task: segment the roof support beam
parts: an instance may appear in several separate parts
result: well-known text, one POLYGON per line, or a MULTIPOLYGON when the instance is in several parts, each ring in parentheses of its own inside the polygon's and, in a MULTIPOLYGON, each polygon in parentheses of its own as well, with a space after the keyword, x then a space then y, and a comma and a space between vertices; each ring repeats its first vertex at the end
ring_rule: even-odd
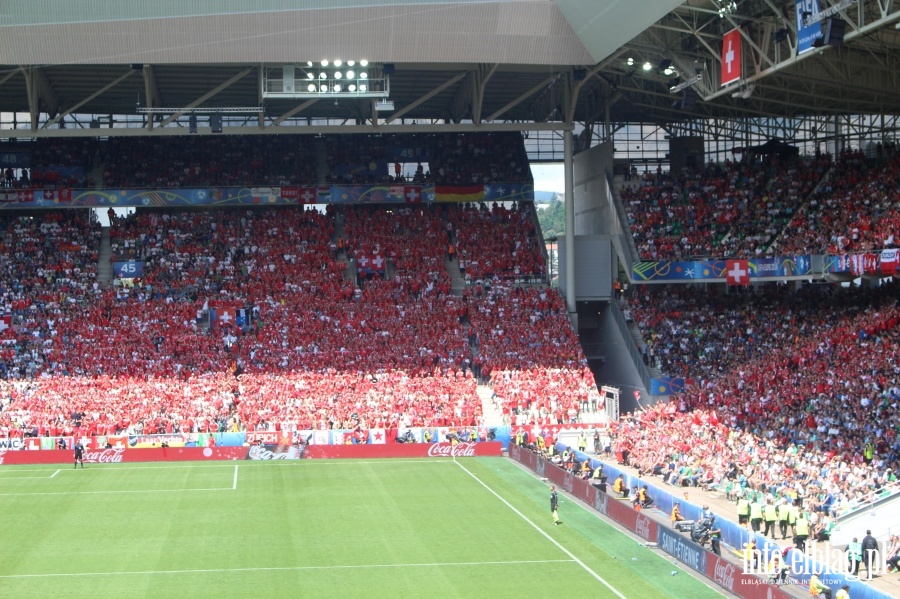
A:
POLYGON ((40 113, 40 95, 39 91, 41 78, 39 74, 40 70, 38 67, 21 67, 21 71, 25 78, 27 98, 28 99, 30 122, 30 130, 33 132, 39 130, 38 121, 40 113))
POLYGON ((177 119, 177 118, 190 111, 190 109, 196 107, 229 87, 250 73, 253 68, 248 68, 243 70, 215 88, 192 102, 186 107, 180 109, 163 121, 159 126, 164 127, 177 119))
POLYGON ((485 120, 489 122, 496 120, 500 116, 526 99, 543 89, 554 81, 559 77, 559 74, 553 74, 538 84, 534 86, 496 111, 492 114, 488 116, 485 120))
POLYGON ((110 89, 114 87, 126 79, 132 76, 135 71, 130 69, 123 74, 111 82, 101 88, 89 96, 62 112, 52 119, 45 122, 42 127, 46 129, 62 120, 65 116, 77 110, 89 102, 103 94, 110 89))
POLYGON ((20 69, 12 69, 2 78, 0 78, 0 87, 7 81, 18 74, 24 72, 20 69))
MULTIPOLYGON (((318 102, 318 98, 312 98, 292 108, 273 120, 270 126, 275 126, 294 116, 296 114, 308 108, 317 102, 318 102)), ((264 112, 259 114, 264 115, 264 112)))
POLYGON ((466 76, 469 72, 461 72, 442 84, 432 90, 415 101, 396 112, 392 114, 389 118, 385 120, 385 124, 389 124, 394 121, 401 118, 405 115, 430 99, 456 83, 466 76))
MULTIPOLYGON (((144 65, 142 71, 144 82, 145 101, 148 107, 153 108, 162 106, 162 101, 159 92, 154 67, 151 65, 144 65)), ((148 123, 148 128, 152 130, 154 123, 151 114, 148 123)))
MULTIPOLYGON (((575 127, 572 123, 554 122, 541 123, 535 122, 522 122, 492 123, 488 122, 480 125, 472 123, 448 124, 398 124, 387 126, 383 124, 343 125, 320 125, 267 127, 261 130, 255 127, 228 127, 222 132, 226 135, 315 135, 342 134, 429 133, 515 132, 532 131, 544 131, 553 132, 571 130, 575 127)), ((24 129, 3 130, 4 138, 63 138, 98 137, 97 129, 81 128, 68 128, 31 131, 24 129)), ((184 129, 175 127, 155 129, 151 134, 145 128, 126 128, 116 129, 115 136, 120 137, 171 137, 184 135, 184 129)), ((209 135, 221 136, 221 134, 212 134, 208 128, 201 128, 196 135, 200 136, 209 135)))
POLYGON ((489 81, 499 66, 499 64, 492 64, 489 69, 484 65, 479 65, 478 69, 475 73, 474 84, 473 111, 472 118, 475 123, 480 124, 482 115, 483 103, 486 88, 489 81))

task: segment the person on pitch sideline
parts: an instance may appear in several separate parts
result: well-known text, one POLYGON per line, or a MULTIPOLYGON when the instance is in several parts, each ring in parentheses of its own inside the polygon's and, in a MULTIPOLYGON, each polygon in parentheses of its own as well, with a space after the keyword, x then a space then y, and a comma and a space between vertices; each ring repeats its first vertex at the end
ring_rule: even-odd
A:
POLYGON ((558 515, 558 494, 554 485, 550 485, 550 504, 553 520, 554 525, 559 525, 561 522, 558 515))
POLYGON ((74 446, 74 466, 75 470, 80 462, 82 469, 84 468, 83 459, 84 448, 81 442, 77 442, 74 446))

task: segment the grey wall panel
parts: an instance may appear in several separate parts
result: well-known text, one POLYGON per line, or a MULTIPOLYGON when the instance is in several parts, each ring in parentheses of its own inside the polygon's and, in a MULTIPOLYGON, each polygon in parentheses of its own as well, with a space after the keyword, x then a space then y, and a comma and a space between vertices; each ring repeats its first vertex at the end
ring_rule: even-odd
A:
POLYGON ((576 155, 574 159, 573 173, 576 235, 609 235, 614 233, 610 229, 611 198, 608 197, 606 181, 607 173, 611 178, 613 166, 613 148, 611 143, 604 143, 576 155))
MULTIPOLYGON (((585 301, 608 300, 611 296, 614 258, 611 242, 608 236, 575 236, 575 284, 576 302, 585 301)), ((558 245, 560 249, 559 262, 560 273, 559 284, 560 289, 565 293, 566 285, 566 266, 568 258, 565 243, 565 236, 560 236, 558 245)))

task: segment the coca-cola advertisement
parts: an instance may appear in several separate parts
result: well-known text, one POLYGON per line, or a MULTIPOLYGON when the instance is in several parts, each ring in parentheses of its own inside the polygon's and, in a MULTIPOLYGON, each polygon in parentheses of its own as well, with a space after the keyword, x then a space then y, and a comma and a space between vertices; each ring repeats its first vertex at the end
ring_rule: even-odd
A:
POLYGON ((706 569, 706 576, 714 581, 725 590, 745 599, 790 599, 789 595, 774 585, 762 583, 760 579, 752 575, 743 573, 740 566, 707 552, 706 569))
POLYGON ((478 456, 500 456, 502 451, 502 444, 498 442, 479 442, 477 443, 459 443, 455 445, 448 443, 435 443, 431 444, 417 443, 407 443, 378 445, 360 444, 332 445, 308 445, 305 456, 312 459, 355 458, 408 457, 460 458, 478 456))
POLYGON ((114 448, 91 451, 89 450, 84 452, 82 460, 85 463, 122 463, 126 449, 122 447, 118 448, 114 448))
POLYGON ((306 445, 293 444, 291 445, 266 445, 258 444, 250 447, 248 452, 247 459, 256 461, 271 460, 295 460, 303 458, 306 449, 306 445))
MULTIPOLYGON (((132 462, 179 461, 233 460, 246 458, 249 447, 189 447, 169 448, 165 447, 151 448, 120 448, 86 450, 82 456, 85 464, 106 464, 132 462)), ((33 464, 72 464, 74 453, 70 450, 55 450, 29 451, 10 451, 0 454, 0 464, 10 465, 33 464)))

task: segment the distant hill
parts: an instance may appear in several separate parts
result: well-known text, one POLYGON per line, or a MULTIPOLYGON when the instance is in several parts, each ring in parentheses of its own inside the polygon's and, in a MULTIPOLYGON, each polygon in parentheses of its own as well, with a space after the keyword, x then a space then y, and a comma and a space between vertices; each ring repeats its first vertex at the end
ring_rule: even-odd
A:
MULTIPOLYGON (((553 196, 559 192, 545 191, 535 191, 534 194, 535 202, 545 203, 553 200, 553 196)), ((563 194, 559 194, 560 196, 563 194)))

